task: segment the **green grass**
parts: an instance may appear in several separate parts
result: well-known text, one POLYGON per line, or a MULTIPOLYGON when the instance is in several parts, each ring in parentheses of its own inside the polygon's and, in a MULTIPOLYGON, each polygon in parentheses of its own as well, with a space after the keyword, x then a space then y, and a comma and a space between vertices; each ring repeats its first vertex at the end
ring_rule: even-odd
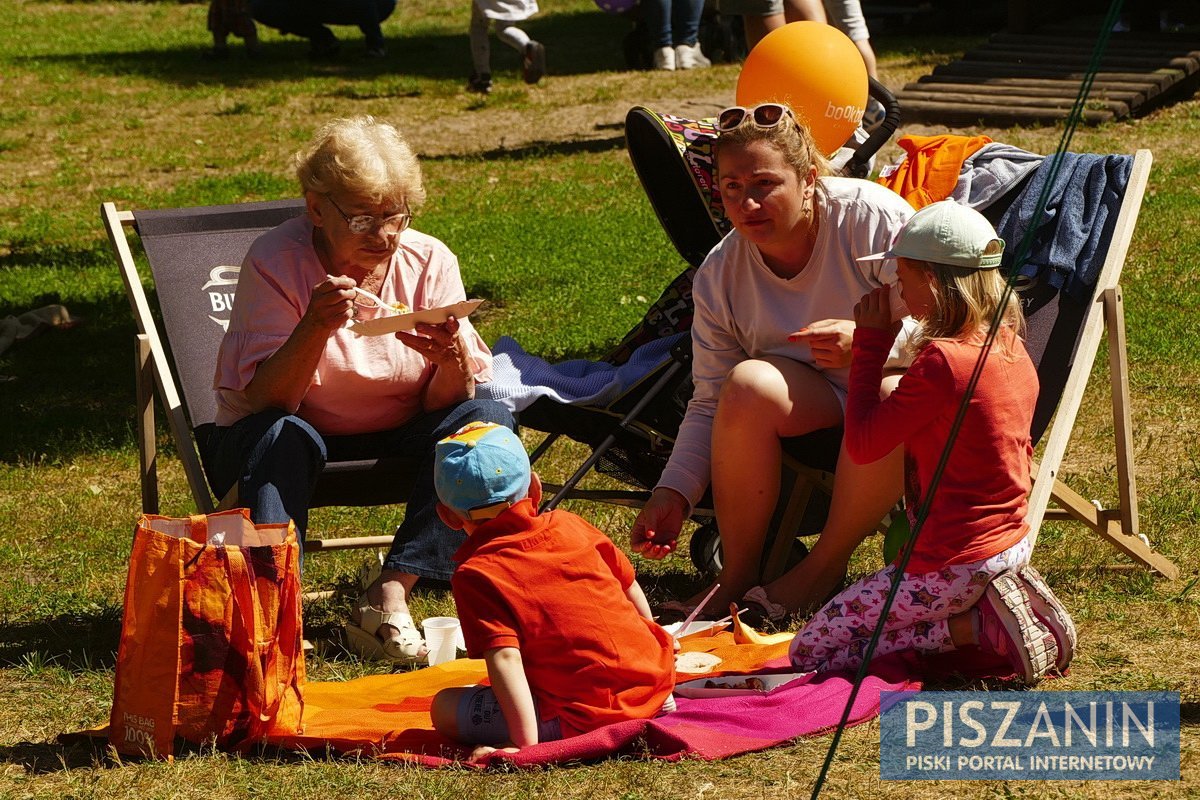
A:
MULTIPOLYGON (((0 355, 0 452, 0 797, 604 797, 620 798, 806 796, 829 740, 816 739, 719 763, 663 764, 631 760, 513 774, 426 770, 289 754, 243 757, 204 752, 167 764, 106 764, 101 753, 56 743, 56 735, 102 723, 107 717, 131 530, 139 505, 133 430, 132 319, 97 212, 102 201, 143 208, 272 199, 296 194, 286 159, 328 116, 370 113, 398 122, 422 156, 430 198, 416 225, 447 242, 460 258, 469 293, 489 299, 478 325, 489 343, 505 333, 548 360, 595 356, 614 344, 683 265, 662 231, 625 154, 619 122, 630 105, 717 107, 732 96, 737 67, 668 75, 624 72, 618 44, 628 25, 576 0, 546 8, 528 30, 550 46, 551 76, 536 88, 520 83, 516 56, 495 45, 496 94, 484 100, 461 92, 470 62, 465 35, 469 5, 461 0, 402 5, 384 27, 393 56, 383 63, 357 59, 358 33, 340 28, 346 59, 315 65, 306 61, 304 42, 263 30, 263 57, 248 63, 236 41, 229 62, 202 62, 207 43, 203 4, 0 0, 0 187, 0 317, 59 301, 84 320, 76 329, 43 333, 0 355)), ((1049 688, 1176 689, 1185 700, 1183 784, 894 784, 878 779, 878 726, 848 731, 825 796, 1165 796, 1195 793, 1200 603, 1195 529, 1200 517, 1200 417, 1194 337, 1200 209, 1200 102, 1193 99, 1139 120, 1079 131, 1071 149, 1102 153, 1151 147, 1157 160, 1124 278, 1142 531, 1183 569, 1176 583, 1151 578, 1139 569, 1112 570, 1123 558, 1074 525, 1046 524, 1035 559, 1081 625, 1082 646, 1072 676, 1049 688)), ((1063 470, 1074 487, 1108 505, 1115 497, 1106 361, 1101 353, 1063 470)), ((306 631, 318 642, 331 642, 347 613, 360 551, 309 558, 306 588, 339 590, 334 598, 305 606, 306 631)), ((971 45, 977 39, 894 35, 876 40, 884 80, 895 87, 971 45)), ((329 536, 390 530, 400 509, 318 509, 312 529, 329 536)), ((638 567, 653 598, 682 593, 701 583, 684 559, 638 567)), ((192 505, 165 431, 160 431, 164 512, 185 515, 192 505)), ((313 680, 338 680, 376 671, 331 647, 309 664, 313 680)), ((1053 129, 983 130, 994 139, 1048 153, 1060 138, 1053 129)), ((628 511, 581 505, 573 507, 622 542, 632 519, 628 511)), ((432 589, 415 598, 418 617, 452 610, 448 594, 432 589)), ((853 576, 878 568, 878 542, 871 539, 852 563, 853 576)), ((560 474, 582 455, 576 447, 549 466, 560 474)))

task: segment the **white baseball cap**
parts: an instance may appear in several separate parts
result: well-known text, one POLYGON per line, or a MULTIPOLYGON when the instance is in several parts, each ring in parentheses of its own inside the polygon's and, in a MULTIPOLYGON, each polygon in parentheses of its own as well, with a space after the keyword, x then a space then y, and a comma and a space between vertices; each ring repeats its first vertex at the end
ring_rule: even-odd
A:
POLYGON ((900 257, 960 267, 985 269, 999 267, 1005 245, 990 222, 979 212, 951 200, 944 200, 929 205, 917 211, 909 220, 896 237, 890 249, 884 252, 858 258, 857 261, 874 261, 900 257))

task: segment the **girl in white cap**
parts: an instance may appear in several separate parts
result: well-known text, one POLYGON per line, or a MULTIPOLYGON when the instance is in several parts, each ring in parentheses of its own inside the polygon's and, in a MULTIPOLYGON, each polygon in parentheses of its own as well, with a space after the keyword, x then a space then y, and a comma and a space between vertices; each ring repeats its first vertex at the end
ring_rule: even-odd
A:
MULTIPOLYGON (((1030 430, 1038 389, 1037 373, 1020 339, 1023 320, 1017 300, 998 269, 1005 244, 982 215, 950 200, 924 207, 908 221, 889 250, 859 260, 897 259, 902 298, 920 326, 908 342, 915 358, 893 393, 880 399, 883 364, 899 330, 886 288, 871 291, 857 304, 845 424, 845 450, 856 463, 872 462, 904 444, 906 509, 911 524, 925 505, 928 511, 912 549, 875 655, 906 649, 935 654, 971 644, 1006 660, 1018 675, 1031 683, 1052 667, 1065 668, 1073 649, 1074 629, 1069 616, 1028 564, 1032 545, 1025 519, 1032 453, 1030 430), (955 426, 968 384, 978 366, 979 378, 957 431, 955 426), (990 350, 983 348, 993 325, 999 326, 990 350), (936 477, 948 441, 949 457, 936 477)), ((804 670, 858 667, 904 551, 892 564, 844 589, 820 610, 796 636, 789 651, 794 664, 804 670)))

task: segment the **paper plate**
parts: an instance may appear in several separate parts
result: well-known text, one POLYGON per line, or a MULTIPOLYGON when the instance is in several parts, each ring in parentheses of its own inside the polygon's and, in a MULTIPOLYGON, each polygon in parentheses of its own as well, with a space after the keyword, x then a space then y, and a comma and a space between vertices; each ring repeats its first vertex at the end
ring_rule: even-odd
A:
POLYGON ((679 638, 696 635, 713 636, 729 627, 730 621, 694 621, 688 624, 686 629, 682 629, 682 620, 661 627, 674 637, 679 638))
POLYGON ((703 678, 689 681, 677 685, 674 692, 678 696, 692 698, 766 694, 779 687, 808 675, 809 673, 777 673, 773 674, 743 675, 729 675, 713 678, 703 678))
POLYGON ((361 336, 375 336, 415 329, 418 323, 441 324, 451 316, 458 318, 466 318, 476 310, 484 301, 480 299, 472 299, 437 308, 421 310, 403 314, 398 314, 352 323, 348 329, 361 336))

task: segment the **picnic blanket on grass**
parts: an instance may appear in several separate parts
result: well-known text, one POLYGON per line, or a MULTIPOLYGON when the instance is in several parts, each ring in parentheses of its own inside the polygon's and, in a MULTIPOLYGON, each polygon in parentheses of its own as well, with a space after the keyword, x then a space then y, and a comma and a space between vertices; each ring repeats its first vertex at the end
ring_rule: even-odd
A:
MULTIPOLYGON (((853 674, 846 671, 808 675, 766 694, 691 699, 678 697, 678 711, 653 719, 621 722, 566 740, 538 744, 511 755, 498 753, 477 766, 500 760, 522 767, 594 760, 622 755, 636 755, 672 760, 688 757, 713 760, 775 746, 799 737, 821 734, 837 725, 850 692, 853 674)), ((439 689, 483 682, 487 674, 482 660, 460 660, 410 673, 366 677, 340 683, 308 683, 305 689, 304 734, 273 739, 269 743, 284 747, 337 751, 431 766, 459 763, 472 749, 444 738, 432 730, 429 715, 432 697, 439 689)), ((683 639, 683 650, 709 652, 723 660, 708 676, 793 671, 786 658, 787 643, 765 646, 733 643, 731 633, 683 639)), ((901 659, 881 659, 874 664, 852 710, 851 725, 867 721, 879 715, 879 692, 921 688, 911 677, 911 662, 901 659)), ((679 674, 679 682, 706 676, 679 674)))
MULTIPOLYGON (((310 682, 305 685, 304 730, 300 734, 270 738, 262 743, 288 749, 327 751, 436 767, 454 764, 479 767, 502 761, 520 767, 584 762, 625 755, 675 760, 686 757, 714 760, 780 745, 793 739, 825 733, 837 725, 852 688, 853 672, 836 672, 806 675, 768 692, 723 697, 677 698, 678 710, 651 720, 634 720, 613 724, 570 739, 534 745, 514 754, 498 753, 484 761, 464 763, 472 749, 440 736, 432 727, 430 713, 433 696, 442 688, 484 683, 487 673, 482 660, 462 659, 412 672, 368 676, 344 682, 310 682)), ((678 675, 677 682, 734 674, 792 673, 786 654, 788 642, 772 645, 734 644, 731 632, 710 635, 699 634, 681 639, 683 651, 708 652, 722 660, 711 673, 678 675)), ((911 660, 896 654, 875 660, 849 717, 852 725, 871 720, 880 714, 880 691, 920 690, 911 660)), ((64 734, 58 738, 66 742, 78 737, 107 738, 106 726, 76 734, 64 734)))

